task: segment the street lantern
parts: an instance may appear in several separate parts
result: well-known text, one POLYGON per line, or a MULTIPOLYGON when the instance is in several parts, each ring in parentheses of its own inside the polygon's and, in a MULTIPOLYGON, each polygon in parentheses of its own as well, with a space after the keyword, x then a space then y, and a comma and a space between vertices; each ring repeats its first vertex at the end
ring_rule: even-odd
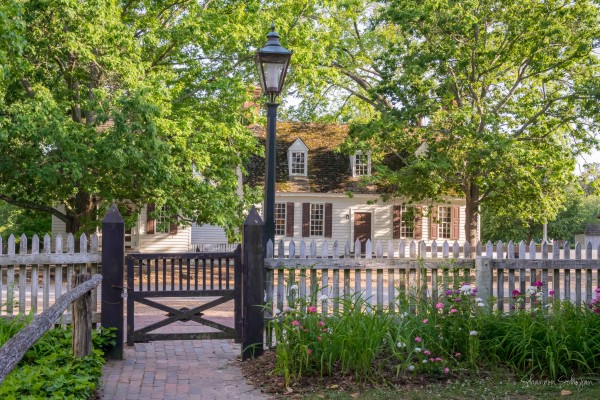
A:
POLYGON ((265 225, 265 253, 267 244, 270 239, 274 246, 275 226, 275 174, 276 130, 277 108, 279 104, 275 102, 276 97, 281 93, 284 83, 292 52, 282 47, 279 41, 279 36, 275 31, 274 23, 271 23, 271 30, 267 35, 267 44, 256 53, 255 60, 262 90, 267 97, 267 136, 265 152, 265 176, 263 213, 265 225))
POLYGON ((256 52, 255 60, 260 80, 262 90, 268 97, 270 102, 274 101, 275 97, 281 93, 283 87, 289 64, 292 55, 292 51, 288 50, 281 46, 279 40, 280 36, 275 31, 274 23, 271 23, 271 30, 267 35, 268 40, 265 46, 256 52))

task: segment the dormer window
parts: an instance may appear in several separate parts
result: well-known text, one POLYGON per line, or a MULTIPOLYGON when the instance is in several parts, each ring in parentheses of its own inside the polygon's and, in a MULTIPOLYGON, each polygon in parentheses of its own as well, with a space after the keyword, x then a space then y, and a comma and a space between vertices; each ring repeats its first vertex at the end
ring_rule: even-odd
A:
POLYGON ((307 171, 308 149, 301 139, 298 138, 288 149, 288 156, 289 176, 307 176, 307 171))
POLYGON ((354 177, 371 175, 371 159, 369 153, 363 153, 359 151, 352 156, 351 157, 352 173, 354 177))

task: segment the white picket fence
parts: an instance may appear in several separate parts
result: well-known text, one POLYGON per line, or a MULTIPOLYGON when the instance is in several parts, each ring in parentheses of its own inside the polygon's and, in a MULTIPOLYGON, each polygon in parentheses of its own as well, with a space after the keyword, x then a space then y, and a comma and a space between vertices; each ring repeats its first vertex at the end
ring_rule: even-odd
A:
POLYGON ((529 285, 536 281, 544 281, 543 296, 547 301, 550 290, 554 290, 556 298, 571 300, 577 304, 587 303, 595 296, 594 289, 600 285, 599 273, 600 269, 599 248, 594 250, 589 242, 585 249, 578 243, 573 251, 566 242, 562 248, 544 243, 538 245, 532 241, 528 246, 523 242, 518 244, 498 242, 495 246, 489 241, 485 246, 478 242, 473 252, 468 242, 461 246, 457 241, 451 244, 445 241, 439 245, 435 240, 429 246, 425 241, 390 241, 385 244, 379 241, 374 245, 368 240, 363 253, 359 240, 354 243, 355 252, 351 252, 350 241, 341 245, 336 241, 331 246, 325 241, 318 247, 315 241, 308 243, 300 242, 297 249, 295 242, 278 241, 276 258, 271 241, 267 244, 266 269, 266 301, 269 306, 266 315, 269 319, 277 310, 281 311, 296 298, 308 299, 324 313, 337 312, 347 304, 344 300, 359 296, 376 310, 393 312, 398 309, 399 294, 404 293, 413 298, 417 296, 435 298, 456 283, 468 282, 477 286, 479 290, 478 296, 490 300, 493 296, 495 305, 499 310, 510 311, 513 306, 512 291, 516 289, 524 293, 529 285))
MULTIPOLYGON (((98 235, 92 235, 88 238, 84 233, 79 237, 79 251, 75 253, 75 237, 70 233, 67 238, 66 253, 64 249, 62 235, 57 235, 53 245, 49 234, 44 237, 41 250, 39 236, 33 236, 30 247, 26 235, 20 235, 19 252, 16 251, 16 242, 14 234, 9 236, 7 243, 7 252, 3 254, 3 244, 0 236, 0 317, 11 318, 18 314, 24 314, 31 313, 36 314, 48 309, 61 294, 72 289, 72 277, 75 273, 84 272, 94 274, 98 273, 101 257, 98 251, 98 235)), ((92 292, 93 322, 100 322, 100 317, 97 311, 98 292, 96 288, 92 292)), ((69 323, 71 319, 70 308, 63 316, 60 323, 69 323)))

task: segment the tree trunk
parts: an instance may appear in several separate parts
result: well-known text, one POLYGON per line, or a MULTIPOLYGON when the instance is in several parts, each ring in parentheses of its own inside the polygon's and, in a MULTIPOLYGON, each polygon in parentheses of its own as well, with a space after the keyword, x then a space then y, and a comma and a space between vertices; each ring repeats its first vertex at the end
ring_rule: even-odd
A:
POLYGON ((466 201, 465 218, 465 223, 464 227, 465 231, 465 236, 469 242, 473 250, 477 244, 478 236, 479 195, 479 186, 475 184, 470 184, 465 194, 466 201))

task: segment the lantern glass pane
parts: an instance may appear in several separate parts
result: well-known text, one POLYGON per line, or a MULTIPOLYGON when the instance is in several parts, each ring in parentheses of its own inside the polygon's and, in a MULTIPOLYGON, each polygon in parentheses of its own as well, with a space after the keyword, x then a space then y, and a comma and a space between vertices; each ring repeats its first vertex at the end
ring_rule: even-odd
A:
POLYGON ((283 71, 284 64, 267 63, 269 64, 264 64, 266 91, 269 92, 279 93, 281 89, 279 86, 280 82, 281 75, 283 71))

